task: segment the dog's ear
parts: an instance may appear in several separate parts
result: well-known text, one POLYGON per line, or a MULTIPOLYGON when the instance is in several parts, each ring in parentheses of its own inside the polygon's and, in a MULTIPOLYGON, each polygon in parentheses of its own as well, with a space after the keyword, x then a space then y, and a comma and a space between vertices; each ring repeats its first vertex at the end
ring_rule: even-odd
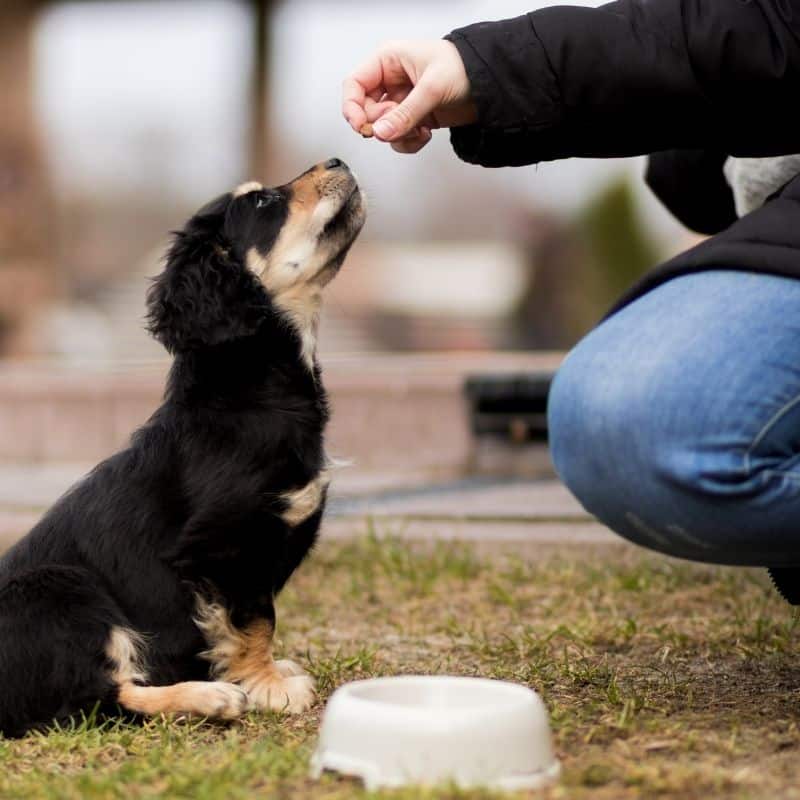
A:
POLYGON ((214 345, 253 334, 264 320, 270 308, 269 298, 257 279, 237 258, 216 235, 200 233, 196 229, 177 233, 167 256, 165 269, 154 281, 147 294, 147 329, 172 354, 214 345))

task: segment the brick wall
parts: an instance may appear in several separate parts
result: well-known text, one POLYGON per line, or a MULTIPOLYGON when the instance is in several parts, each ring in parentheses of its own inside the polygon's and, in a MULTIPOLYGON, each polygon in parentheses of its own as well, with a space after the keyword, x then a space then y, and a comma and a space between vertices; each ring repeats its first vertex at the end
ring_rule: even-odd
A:
MULTIPOLYGON (((331 456, 352 460, 357 470, 398 471, 421 470, 448 473, 459 471, 468 463, 472 448, 462 391, 465 376, 472 373, 552 369, 560 362, 558 355, 380 355, 326 358, 324 380, 330 394, 333 413, 327 444, 331 456)), ((168 363, 162 363, 113 369, 67 368, 45 363, 0 365, 0 462, 69 462, 92 463, 112 453, 126 442, 132 431, 146 420, 159 403, 168 363)))

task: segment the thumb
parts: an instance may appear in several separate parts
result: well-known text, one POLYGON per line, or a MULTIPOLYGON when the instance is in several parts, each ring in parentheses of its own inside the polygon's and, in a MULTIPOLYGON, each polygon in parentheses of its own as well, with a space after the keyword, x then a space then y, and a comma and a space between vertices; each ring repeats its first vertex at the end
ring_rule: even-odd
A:
POLYGON ((407 135, 421 124, 428 115, 437 108, 441 100, 431 83, 423 78, 403 101, 385 114, 375 122, 373 129, 376 136, 383 141, 393 141, 407 135))

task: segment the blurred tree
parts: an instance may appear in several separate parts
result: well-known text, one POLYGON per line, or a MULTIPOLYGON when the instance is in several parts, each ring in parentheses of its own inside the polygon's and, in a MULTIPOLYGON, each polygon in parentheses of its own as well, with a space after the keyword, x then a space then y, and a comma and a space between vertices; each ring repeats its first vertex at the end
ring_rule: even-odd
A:
MULTIPOLYGON (((0 356, 11 353, 24 355, 29 349, 27 323, 44 306, 61 296, 70 282, 70 276, 57 268, 60 254, 56 254, 57 216, 53 210, 47 170, 33 105, 32 40, 39 11, 56 0, 0 0, 0 356)), ((267 108, 272 15, 281 0, 246 0, 252 10, 252 61, 249 98, 250 132, 249 173, 254 176, 267 174, 270 150, 267 108)))
POLYGON ((267 175, 270 157, 269 129, 268 114, 269 100, 268 93, 269 89, 268 70, 270 57, 272 12, 277 4, 277 0, 250 0, 253 11, 253 62, 251 83, 250 160, 251 175, 255 177, 267 175))
POLYGON ((513 318, 509 346, 513 349, 568 349, 598 322, 619 296, 646 271, 658 262, 660 254, 638 215, 633 191, 627 177, 612 182, 593 198, 571 224, 552 219, 534 225, 531 219, 528 249, 530 264, 530 279, 513 318))
POLYGON ((58 292, 52 257, 52 218, 46 171, 33 108, 31 43, 37 13, 43 4, 37 0, 3 0, 0 4, 0 354, 13 349, 25 349, 20 341, 14 342, 24 317, 58 292))
POLYGON ((553 215, 530 215, 526 225, 525 247, 529 269, 527 283, 511 320, 509 341, 503 345, 507 349, 560 350, 569 347, 583 332, 582 324, 584 299, 580 293, 578 274, 587 257, 570 224, 553 215))
POLYGON ((577 221, 588 251, 587 291, 591 294, 596 310, 602 315, 646 270, 655 266, 660 256, 659 252, 638 215, 635 196, 630 181, 626 178, 620 178, 607 186, 588 204, 577 221))

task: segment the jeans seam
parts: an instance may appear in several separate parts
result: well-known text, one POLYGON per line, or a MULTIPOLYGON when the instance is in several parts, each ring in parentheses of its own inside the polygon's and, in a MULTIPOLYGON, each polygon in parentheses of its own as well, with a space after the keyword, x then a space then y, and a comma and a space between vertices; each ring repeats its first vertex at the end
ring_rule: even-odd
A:
MULTIPOLYGON (((751 457, 754 450, 758 446, 769 431, 780 419, 794 407, 800 403, 800 393, 794 397, 794 398, 783 405, 764 425, 757 434, 748 448, 745 453, 745 472, 748 476, 752 474, 751 461, 751 457)), ((785 472, 778 470, 768 470, 764 473, 771 473, 787 475, 794 473, 785 472)))

